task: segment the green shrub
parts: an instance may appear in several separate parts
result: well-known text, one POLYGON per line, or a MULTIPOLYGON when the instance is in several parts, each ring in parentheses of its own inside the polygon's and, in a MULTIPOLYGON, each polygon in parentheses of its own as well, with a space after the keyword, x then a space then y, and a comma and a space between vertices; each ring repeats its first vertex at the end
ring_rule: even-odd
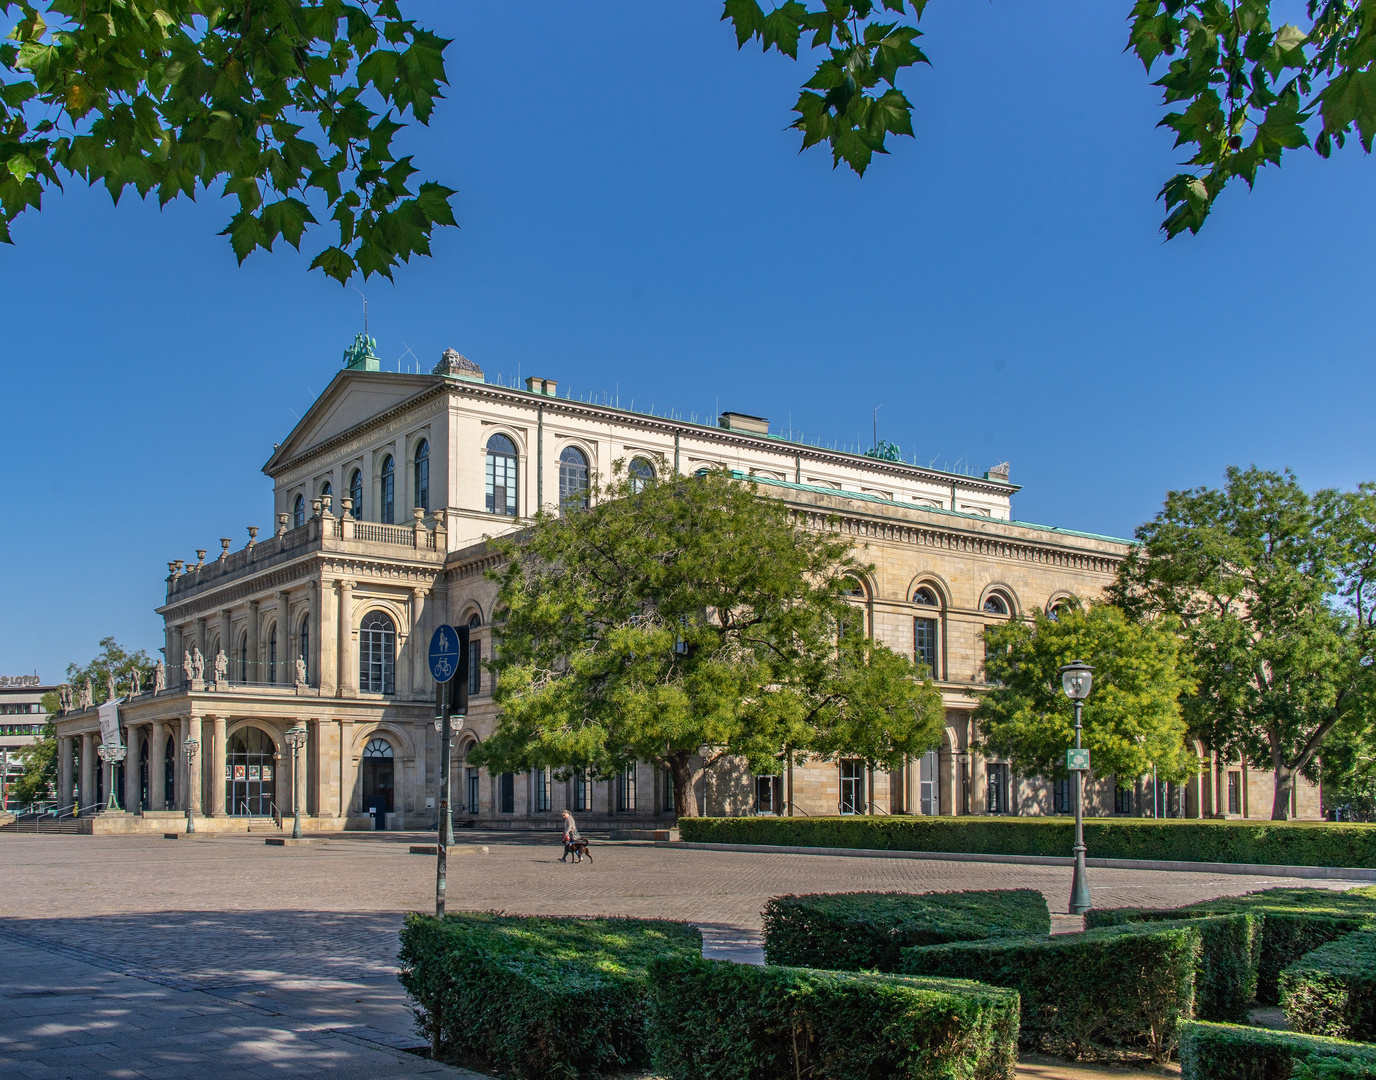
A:
MULTIPOLYGON (((1069 856, 1073 841, 1073 821, 1063 818, 899 816, 873 817, 855 815, 817 818, 683 818, 678 823, 684 841, 964 853, 1069 856)), ((1376 868, 1376 826, 1314 822, 1231 821, 1183 819, 1090 818, 1083 823, 1089 856, 1096 858, 1376 868)))
POLYGON ((1179 1028, 1181 1080, 1355 1080, 1376 1080, 1376 1048, 1368 1045, 1267 1029, 1201 1022, 1186 1022, 1179 1028))
POLYGON ((1172 1052, 1176 1023, 1193 1015, 1195 973, 1203 937, 1191 920, 1164 925, 1123 926, 1036 939, 1000 939, 904 949, 903 971, 915 975, 963 977, 1019 991, 1021 998, 1021 1046, 1071 1057, 1116 1057, 1143 1048, 1160 1061, 1172 1052))
POLYGON ((1369 930, 1347 934, 1312 951, 1289 966, 1281 973, 1279 983, 1281 1002, 1291 1029, 1301 1033, 1365 1042, 1376 1042, 1376 931, 1369 930))
POLYGON ((1090 910, 1085 917, 1085 930, 1150 922, 1157 925, 1170 924, 1186 919, 1201 930, 1203 943, 1196 975, 1195 1015, 1202 1019, 1220 1022, 1247 1023, 1250 1006, 1256 995, 1265 919, 1264 915, 1248 912, 1223 914, 1175 909, 1128 909, 1090 910))
POLYGON ((1275 888, 1233 897, 1222 897, 1178 909, 1105 909, 1090 912, 1085 926, 1177 919, 1240 911, 1264 916, 1256 996, 1261 1004, 1277 1004, 1279 972, 1312 950, 1332 940, 1376 922, 1376 888, 1362 887, 1343 891, 1315 888, 1275 888))
POLYGON ((1017 994, 966 981, 824 971, 787 967, 760 967, 681 956, 651 962, 653 989, 651 1027, 655 1071, 671 1080, 796 1080, 797 1076, 845 1080, 885 1080, 889 1078, 960 1080, 1013 1080, 1019 1011, 1017 994))
POLYGON ((857 971, 864 970, 897 971, 902 947, 981 939, 1003 935, 1025 936, 1049 934, 1051 922, 1046 900, 1039 891, 1028 889, 912 894, 891 892, 793 895, 770 898, 764 909, 764 947, 767 963, 802 967, 857 971))
POLYGON ((649 987, 646 965, 655 956, 701 954, 701 934, 694 927, 675 922, 622 919, 524 918, 489 914, 454 914, 443 918, 410 914, 401 933, 400 980, 415 1004, 421 1031, 438 1046, 440 1058, 517 1078, 594 1076, 608 1070, 642 1068, 648 1064, 647 1022, 649 987))

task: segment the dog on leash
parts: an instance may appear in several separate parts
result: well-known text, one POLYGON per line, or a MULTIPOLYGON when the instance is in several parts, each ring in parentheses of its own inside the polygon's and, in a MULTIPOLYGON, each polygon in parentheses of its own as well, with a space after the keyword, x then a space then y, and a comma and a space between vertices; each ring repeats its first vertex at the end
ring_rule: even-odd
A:
POLYGON ((591 863, 592 860, 589 845, 586 839, 579 837, 566 839, 564 843, 564 854, 560 861, 565 861, 571 854, 575 863, 580 862, 585 855, 591 863))

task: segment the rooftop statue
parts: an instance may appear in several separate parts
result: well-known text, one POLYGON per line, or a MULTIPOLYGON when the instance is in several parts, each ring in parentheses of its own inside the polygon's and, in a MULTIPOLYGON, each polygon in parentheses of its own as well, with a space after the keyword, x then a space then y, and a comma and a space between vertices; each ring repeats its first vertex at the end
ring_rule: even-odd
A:
POLYGON ((357 370, 378 370, 379 360, 376 354, 376 340, 361 332, 356 334, 354 342, 344 350, 343 363, 346 368, 357 370))
POLYGON ((481 380, 483 376, 482 369, 474 362, 452 348, 448 348, 443 353, 440 361, 433 370, 433 374, 440 375, 464 377, 481 380))
POLYGON ((899 445, 881 440, 876 447, 864 452, 864 456, 879 460, 898 462, 902 460, 899 445))

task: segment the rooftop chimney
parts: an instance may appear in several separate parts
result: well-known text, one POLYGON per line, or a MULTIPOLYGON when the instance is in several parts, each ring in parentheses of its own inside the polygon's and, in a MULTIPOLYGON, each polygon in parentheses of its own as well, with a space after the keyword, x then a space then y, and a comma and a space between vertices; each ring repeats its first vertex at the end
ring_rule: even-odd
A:
POLYGON ((734 412, 725 412, 719 416, 719 427, 729 430, 745 432, 756 434, 769 434, 769 421, 765 418, 734 412))
POLYGON ((527 391, 552 397, 557 396, 557 381, 532 376, 527 378, 525 382, 527 391))

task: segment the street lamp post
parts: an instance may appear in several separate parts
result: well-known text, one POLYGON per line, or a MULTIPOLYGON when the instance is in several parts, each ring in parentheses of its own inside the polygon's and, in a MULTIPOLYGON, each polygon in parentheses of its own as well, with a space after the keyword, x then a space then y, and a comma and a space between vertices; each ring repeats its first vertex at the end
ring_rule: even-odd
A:
POLYGON ((294 816, 292 839, 302 839, 300 806, 299 763, 299 753, 308 738, 305 726, 298 725, 286 730, 284 738, 292 753, 293 768, 292 773, 292 797, 294 816))
POLYGON ((187 823, 187 834, 195 834, 194 811, 195 793, 198 787, 197 779, 194 775, 195 762, 199 748, 199 740, 191 739, 186 739, 183 744, 187 767, 187 805, 186 809, 187 823))
POLYGON ((104 809, 108 812, 118 812, 120 808, 116 798, 114 778, 114 766, 125 759, 127 751, 125 747, 102 744, 97 748, 98 755, 106 767, 107 787, 107 801, 104 809))
POLYGON ((1083 785, 1085 772, 1089 770, 1089 753, 1081 748, 1081 716, 1083 700, 1089 695, 1092 685, 1092 667, 1079 660, 1060 668, 1064 691, 1074 704, 1074 748, 1067 753, 1067 768, 1075 774, 1075 814, 1074 867, 1069 910, 1070 914, 1083 914, 1092 908, 1085 864, 1086 849, 1083 838, 1083 785))

